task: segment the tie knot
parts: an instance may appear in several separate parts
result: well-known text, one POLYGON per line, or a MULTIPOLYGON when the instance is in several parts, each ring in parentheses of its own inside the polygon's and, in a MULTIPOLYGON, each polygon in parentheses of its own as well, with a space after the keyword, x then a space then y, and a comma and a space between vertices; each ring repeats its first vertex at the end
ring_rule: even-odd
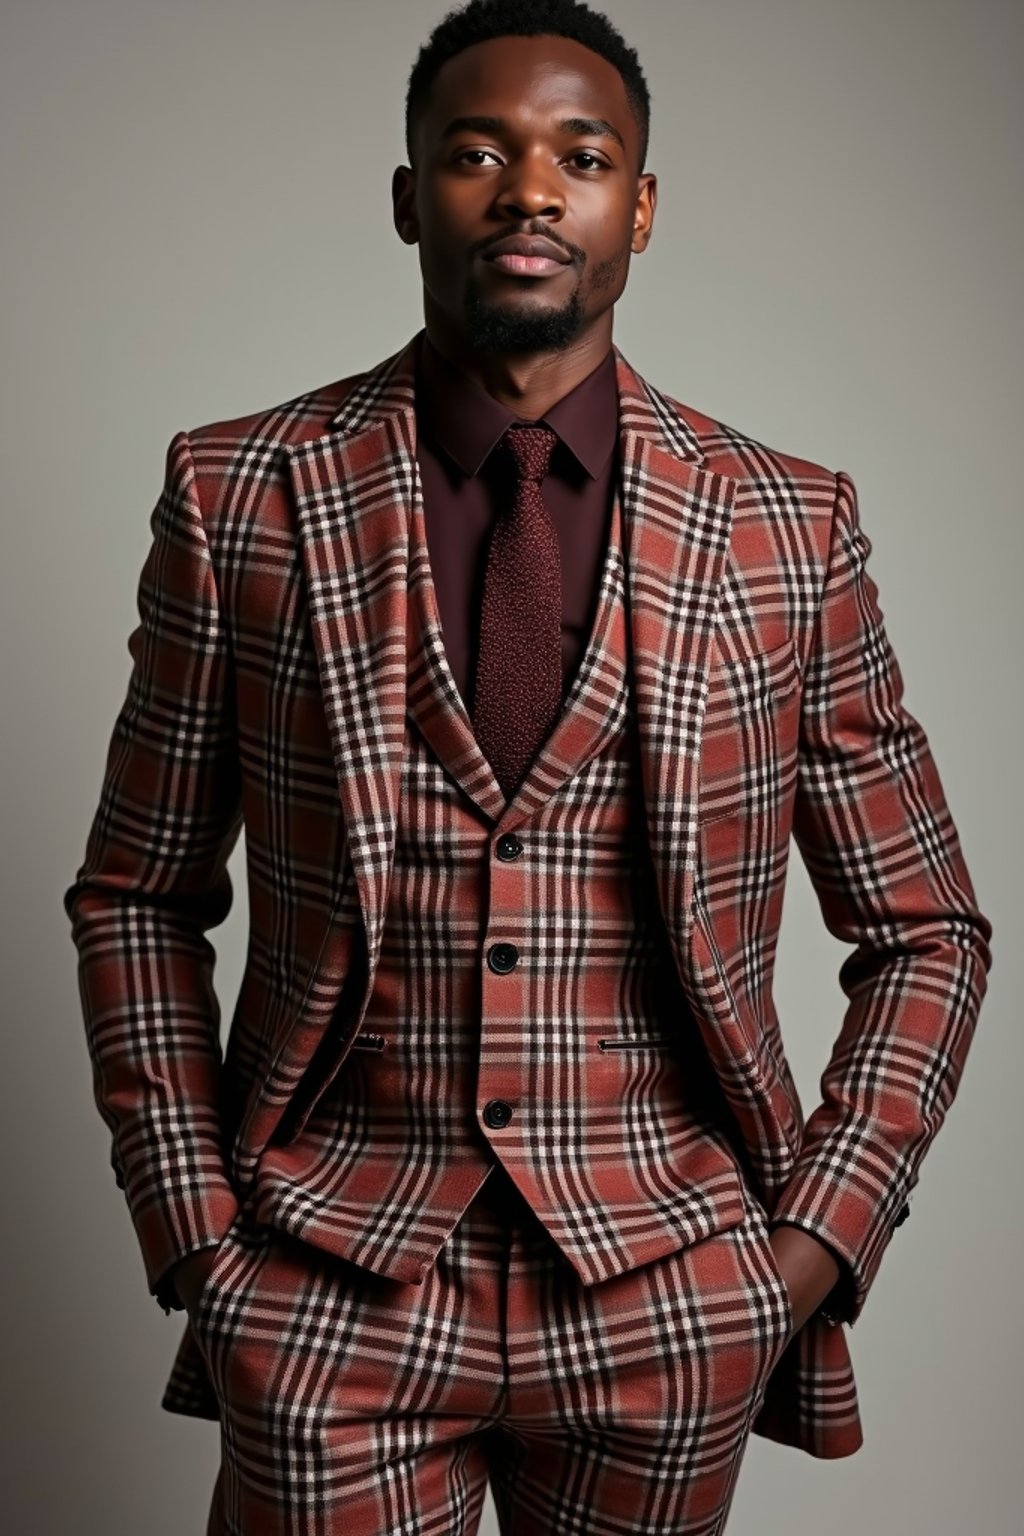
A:
POLYGON ((512 454, 521 478, 541 480, 547 472, 552 452, 557 441, 557 435, 551 427, 540 425, 513 425, 508 428, 503 440, 512 454))

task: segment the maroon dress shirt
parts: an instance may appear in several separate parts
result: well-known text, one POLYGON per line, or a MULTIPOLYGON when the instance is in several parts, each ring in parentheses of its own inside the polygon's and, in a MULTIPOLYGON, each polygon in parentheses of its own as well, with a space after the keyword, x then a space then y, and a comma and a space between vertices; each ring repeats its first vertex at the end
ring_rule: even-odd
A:
MULTIPOLYGON (((423 331, 416 374, 417 455, 422 481, 427 545, 446 654, 453 678, 470 715, 488 538, 495 518, 510 504, 513 491, 509 469, 492 451, 510 424, 523 420, 485 391, 437 350, 423 331)), ((562 582, 562 654, 563 698, 567 695, 589 642, 608 537, 618 463, 618 397, 614 354, 610 348, 603 361, 540 418, 559 436, 541 490, 558 535, 562 582)))

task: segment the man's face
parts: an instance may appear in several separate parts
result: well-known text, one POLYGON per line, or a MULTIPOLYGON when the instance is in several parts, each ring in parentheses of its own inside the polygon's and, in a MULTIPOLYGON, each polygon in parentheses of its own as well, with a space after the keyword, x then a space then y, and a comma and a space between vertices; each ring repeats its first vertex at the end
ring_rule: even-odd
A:
POLYGON ((597 54, 568 38, 507 36, 474 45, 445 63, 437 75, 416 139, 416 173, 400 166, 393 181, 396 228, 406 242, 418 242, 426 302, 475 352, 532 352, 563 347, 614 305, 626 284, 631 252, 645 249, 650 236, 656 191, 655 176, 638 173, 639 135, 619 72, 597 54), (541 236, 553 243, 562 261, 494 255, 490 248, 508 236, 541 236))

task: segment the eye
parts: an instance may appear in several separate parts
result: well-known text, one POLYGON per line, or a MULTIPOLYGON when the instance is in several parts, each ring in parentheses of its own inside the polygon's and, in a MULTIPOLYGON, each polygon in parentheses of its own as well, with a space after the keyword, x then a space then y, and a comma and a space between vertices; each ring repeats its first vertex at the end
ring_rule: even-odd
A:
POLYGON ((455 158, 456 162, 463 160, 466 155, 493 155, 494 152, 485 150, 478 148, 471 148, 456 153, 455 158))
MULTIPOLYGON (((582 150, 574 153, 570 158, 576 160, 582 158, 589 159, 597 169, 608 169, 607 163, 589 151, 582 150)), ((584 167, 584 169, 590 169, 590 167, 584 167)))

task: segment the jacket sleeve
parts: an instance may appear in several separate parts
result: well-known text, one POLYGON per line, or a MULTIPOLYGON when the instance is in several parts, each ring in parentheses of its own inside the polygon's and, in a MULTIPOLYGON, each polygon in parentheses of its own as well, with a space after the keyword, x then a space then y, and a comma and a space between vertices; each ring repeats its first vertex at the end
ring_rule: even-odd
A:
POLYGON ((230 652, 224 631, 187 433, 178 432, 167 449, 164 486, 150 518, 152 541, 137 585, 140 622, 127 640, 133 668, 108 748, 101 792, 81 865, 62 899, 71 923, 96 1104, 112 1136, 111 1159, 140 1243, 149 1288, 166 1311, 181 1309, 167 1272, 184 1254, 219 1242, 239 1209, 223 1158, 219 1098, 221 1057, 219 1005, 212 985, 215 953, 204 933, 225 919, 233 899, 226 863, 241 830, 241 799, 230 652))
POLYGON ((886 635, 875 586, 865 567, 872 546, 860 527, 856 488, 847 473, 838 471, 826 582, 805 672, 794 834, 830 933, 854 947, 838 973, 848 1006, 821 1081, 822 1100, 807 1122, 795 1169, 772 1213, 772 1224, 791 1223, 815 1235, 847 1263, 847 1271, 829 1304, 851 1323, 859 1314, 893 1230, 905 1218, 922 1159, 944 1120, 961 1076, 990 970, 990 924, 979 910, 930 749, 921 727, 904 706, 902 675, 886 635))

